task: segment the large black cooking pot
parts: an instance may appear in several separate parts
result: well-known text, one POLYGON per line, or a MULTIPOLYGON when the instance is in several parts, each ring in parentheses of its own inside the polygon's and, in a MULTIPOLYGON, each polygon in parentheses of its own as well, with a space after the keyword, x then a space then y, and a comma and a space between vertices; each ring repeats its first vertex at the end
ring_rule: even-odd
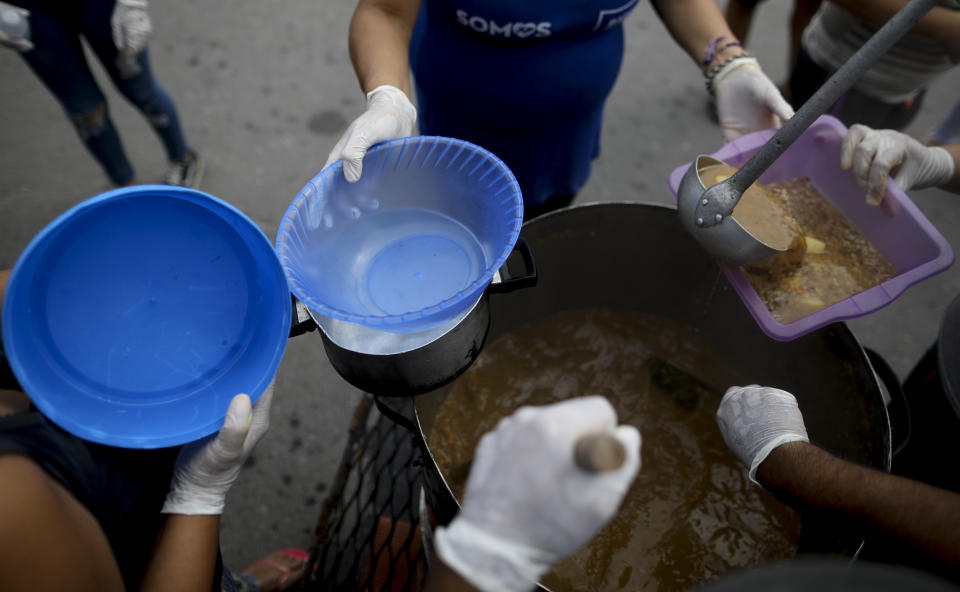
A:
MULTIPOLYGON (((510 299, 492 300, 489 344, 512 330, 563 311, 597 307, 614 307, 658 315, 698 328, 707 339, 729 353, 754 383, 780 387, 796 395, 812 442, 841 457, 888 472, 891 461, 890 423, 883 401, 881 385, 862 347, 845 324, 835 324, 790 342, 773 341, 760 330, 712 258, 682 229, 672 208, 632 203, 605 203, 568 208, 535 219, 525 224, 521 233, 537 256, 538 286, 511 295, 510 299)), ((800 549, 854 554, 861 539, 854 533, 839 532, 835 525, 805 514, 800 549)), ((447 523, 459 507, 430 455, 424 477, 426 501, 439 523, 447 523)), ((435 414, 451 386, 417 397, 414 402, 421 438, 428 451, 435 414)))

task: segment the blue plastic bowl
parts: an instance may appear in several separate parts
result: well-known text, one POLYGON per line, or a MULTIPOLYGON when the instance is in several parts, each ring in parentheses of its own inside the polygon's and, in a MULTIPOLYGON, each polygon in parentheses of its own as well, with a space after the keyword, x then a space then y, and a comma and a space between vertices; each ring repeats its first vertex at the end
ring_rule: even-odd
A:
POLYGON ((221 200, 195 190, 166 186, 139 186, 112 191, 83 202, 57 218, 32 240, 13 269, 3 303, 3 341, 11 368, 35 405, 57 425, 85 440, 126 448, 153 448, 183 444, 215 432, 221 427, 230 400, 238 393, 248 393, 255 402, 269 384, 280 363, 290 329, 291 301, 285 276, 269 240, 243 213, 221 200))
POLYGON ((345 181, 340 160, 319 173, 297 194, 282 220, 277 237, 278 254, 294 294, 312 310, 325 316, 396 333, 422 332, 453 319, 475 303, 512 250, 522 225, 523 205, 520 189, 510 170, 493 154, 468 142, 444 137, 412 137, 383 142, 369 149, 364 160, 362 177, 356 184, 345 181))

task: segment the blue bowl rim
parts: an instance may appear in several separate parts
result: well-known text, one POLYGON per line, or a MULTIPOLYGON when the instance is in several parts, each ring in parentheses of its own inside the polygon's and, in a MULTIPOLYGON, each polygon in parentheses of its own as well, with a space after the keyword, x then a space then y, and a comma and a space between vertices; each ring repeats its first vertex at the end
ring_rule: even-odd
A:
POLYGON ((509 238, 501 252, 476 280, 452 296, 438 303, 422 309, 398 314, 380 315, 363 315, 334 308, 315 299, 300 286, 289 271, 290 245, 284 240, 298 215, 298 205, 305 199, 304 191, 309 188, 313 189, 325 187, 322 179, 326 176, 342 174, 342 161, 338 160, 323 169, 304 185, 288 207, 278 229, 276 242, 278 254, 293 293, 311 310, 328 317, 369 326, 386 325, 398 325, 419 320, 444 312, 472 295, 478 295, 492 280, 494 275, 506 261, 512 251, 519 236, 523 220, 523 203, 521 190, 512 172, 500 158, 484 148, 464 140, 441 136, 411 136, 384 141, 373 145, 367 151, 365 157, 384 150, 392 150, 397 144, 401 146, 401 159, 407 144, 428 142, 447 143, 457 147, 460 151, 469 150, 479 155, 488 162, 492 162, 508 181, 517 206, 509 238))
MULTIPOLYGON (((20 276, 36 254, 79 215, 116 201, 148 195, 174 198, 195 203, 207 202, 218 207, 207 209, 228 222, 239 221, 264 248, 264 252, 272 253, 285 292, 290 293, 286 277, 272 244, 257 224, 239 209, 219 198, 199 190, 176 186, 152 184, 132 186, 111 190, 80 202, 58 216, 33 237, 18 258, 8 279, 6 294, 10 295, 20 276)), ((94 430, 47 404, 47 398, 39 390, 20 360, 14 332, 15 299, 4 298, 2 310, 2 337, 9 366, 33 404, 49 419, 68 432, 84 440, 115 447, 137 449, 149 449, 180 445, 202 438, 219 430, 226 414, 226 406, 221 416, 204 425, 199 425, 187 430, 171 431, 163 435, 135 436, 109 434, 100 429, 94 430)), ((287 345, 292 313, 292 302, 290 298, 282 298, 283 307, 277 320, 283 331, 269 364, 264 367, 263 378, 247 393, 252 403, 256 402, 273 380, 287 345)))

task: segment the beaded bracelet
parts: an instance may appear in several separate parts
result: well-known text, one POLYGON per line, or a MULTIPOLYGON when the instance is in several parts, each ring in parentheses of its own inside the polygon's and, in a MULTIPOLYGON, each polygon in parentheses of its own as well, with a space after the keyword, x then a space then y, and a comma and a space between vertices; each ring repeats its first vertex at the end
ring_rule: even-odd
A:
POLYGON ((735 41, 731 41, 720 46, 716 50, 716 54, 719 55, 724 50, 730 47, 738 47, 742 48, 744 47, 741 42, 735 41))
POLYGON ((747 59, 756 59, 751 53, 745 51, 721 62, 711 69, 706 75, 705 83, 707 91, 709 92, 711 96, 715 96, 715 90, 713 86, 713 80, 718 73, 728 65, 740 60, 747 59))
MULTIPOLYGON (((723 39, 727 38, 725 35, 721 35, 714 38, 708 45, 706 51, 706 56, 702 62, 702 66, 705 67, 709 65, 714 59, 719 52, 720 51, 715 52, 717 44, 723 39)), ((727 45, 723 46, 727 48, 727 45)))

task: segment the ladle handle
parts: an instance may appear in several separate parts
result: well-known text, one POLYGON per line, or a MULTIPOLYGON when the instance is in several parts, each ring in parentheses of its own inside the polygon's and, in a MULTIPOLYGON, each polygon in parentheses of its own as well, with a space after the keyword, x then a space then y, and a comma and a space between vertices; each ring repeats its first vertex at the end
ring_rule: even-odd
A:
POLYGON ((623 465, 626 459, 626 450, 622 443, 612 434, 605 432, 600 432, 585 435, 577 440, 574 447, 574 461, 579 468, 587 472, 594 473, 617 470, 623 465))
POLYGON ((939 0, 911 0, 886 23, 829 79, 801 107, 739 170, 729 178, 729 185, 740 196, 801 134, 862 76, 865 71, 927 13, 939 0))

